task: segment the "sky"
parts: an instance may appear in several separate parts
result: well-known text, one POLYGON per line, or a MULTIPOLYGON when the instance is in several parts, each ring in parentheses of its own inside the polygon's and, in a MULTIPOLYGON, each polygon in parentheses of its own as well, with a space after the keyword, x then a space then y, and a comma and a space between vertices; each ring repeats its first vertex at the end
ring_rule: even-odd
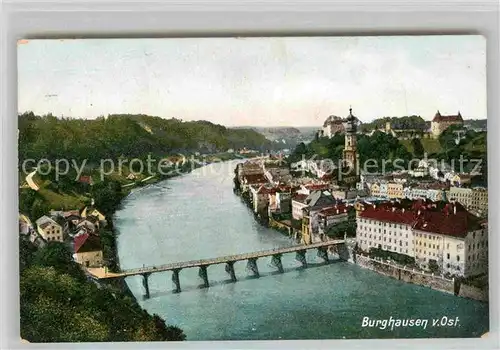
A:
POLYGON ((316 37, 131 39, 19 40, 18 45, 18 109, 20 113, 31 111, 40 115, 51 113, 56 116, 80 118, 94 118, 116 113, 143 114, 187 120, 206 120, 227 126, 320 126, 329 115, 347 116, 351 105, 354 113, 363 123, 384 116, 419 115, 430 121, 438 109, 441 114, 455 114, 459 111, 465 119, 486 118, 486 40, 479 35, 455 36, 316 37))

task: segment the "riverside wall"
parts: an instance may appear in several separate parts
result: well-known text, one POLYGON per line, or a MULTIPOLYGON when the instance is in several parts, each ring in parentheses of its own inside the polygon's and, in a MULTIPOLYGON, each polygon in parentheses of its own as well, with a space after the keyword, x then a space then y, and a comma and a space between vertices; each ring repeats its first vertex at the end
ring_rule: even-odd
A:
POLYGON ((434 275, 408 268, 403 268, 367 257, 359 254, 354 254, 350 251, 351 257, 348 261, 355 263, 361 267, 369 269, 383 275, 409 283, 424 286, 429 288, 461 297, 485 302, 489 302, 489 288, 481 288, 463 283, 457 279, 447 279, 438 275, 434 275))
POLYGON ((481 289, 477 287, 465 284, 460 285, 460 290, 458 295, 461 297, 487 302, 489 301, 489 293, 488 288, 484 289, 481 289))
POLYGON ((427 287, 444 292, 452 294, 456 294, 456 285, 455 280, 451 280, 435 275, 425 273, 410 269, 399 267, 367 257, 357 254, 355 260, 356 264, 360 266, 374 271, 386 276, 399 280, 410 283, 427 287))

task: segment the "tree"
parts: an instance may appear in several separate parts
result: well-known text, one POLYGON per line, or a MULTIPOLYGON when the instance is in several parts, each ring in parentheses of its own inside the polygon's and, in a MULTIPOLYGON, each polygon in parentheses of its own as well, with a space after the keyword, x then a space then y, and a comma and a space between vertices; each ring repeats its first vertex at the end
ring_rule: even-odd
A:
MULTIPOLYGON (((76 278, 70 274, 60 272, 54 267, 30 265, 28 257, 27 263, 20 276, 20 307, 21 337, 31 342, 75 342, 152 341, 176 341, 185 339, 185 335, 178 327, 166 325, 164 320, 158 316, 151 316, 139 306, 135 300, 112 286, 104 286, 98 287, 93 283, 83 279, 76 278)), ((26 246, 22 244, 21 249, 23 256, 30 253, 26 246)), ((51 257, 59 256, 63 260, 67 259, 64 254, 55 254, 51 257)), ((55 266, 61 265, 61 261, 53 261, 55 266)))
POLYGON ((20 272, 22 273, 23 270, 29 266, 32 265, 33 257, 36 251, 37 250, 35 245, 33 245, 30 241, 26 239, 20 238, 19 241, 19 254, 20 272))
POLYGON ((428 267, 431 272, 434 273, 438 273, 439 271, 439 267, 435 259, 429 259, 429 263, 428 267))
POLYGON ((85 279, 84 274, 77 263, 72 260, 72 253, 66 244, 61 242, 52 241, 47 243, 44 247, 38 250, 34 256, 32 264, 44 267, 53 267, 57 271, 61 273, 66 273, 78 279, 85 279))
POLYGON ((416 158, 422 158, 424 155, 425 151, 420 138, 413 138, 411 142, 413 147, 413 152, 416 158))
POLYGON ((102 210, 105 214, 109 214, 114 212, 119 205, 123 196, 122 188, 120 183, 116 181, 108 181, 106 180, 95 184, 92 186, 91 193, 93 198, 95 202, 95 206, 102 210))

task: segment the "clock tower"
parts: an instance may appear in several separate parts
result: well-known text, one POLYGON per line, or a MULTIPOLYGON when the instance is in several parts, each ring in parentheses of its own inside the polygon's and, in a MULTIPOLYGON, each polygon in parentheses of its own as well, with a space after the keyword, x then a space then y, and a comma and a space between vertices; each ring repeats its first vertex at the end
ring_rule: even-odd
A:
POLYGON ((345 178, 345 182, 351 183, 355 183, 358 177, 357 174, 357 170, 359 159, 359 155, 357 152, 357 138, 356 136, 358 119, 352 114, 352 108, 349 108, 349 115, 345 118, 344 122, 345 134, 345 145, 343 153, 343 160, 344 166, 350 168, 349 174, 345 178))

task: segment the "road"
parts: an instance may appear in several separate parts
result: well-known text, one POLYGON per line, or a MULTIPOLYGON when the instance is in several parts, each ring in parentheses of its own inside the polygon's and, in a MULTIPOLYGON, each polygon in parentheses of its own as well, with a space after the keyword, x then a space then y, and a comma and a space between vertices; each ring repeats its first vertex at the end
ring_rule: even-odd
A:
POLYGON ((33 177, 36 173, 37 169, 34 170, 26 176, 26 180, 30 188, 36 191, 40 190, 39 189, 39 186, 33 181, 33 177))

